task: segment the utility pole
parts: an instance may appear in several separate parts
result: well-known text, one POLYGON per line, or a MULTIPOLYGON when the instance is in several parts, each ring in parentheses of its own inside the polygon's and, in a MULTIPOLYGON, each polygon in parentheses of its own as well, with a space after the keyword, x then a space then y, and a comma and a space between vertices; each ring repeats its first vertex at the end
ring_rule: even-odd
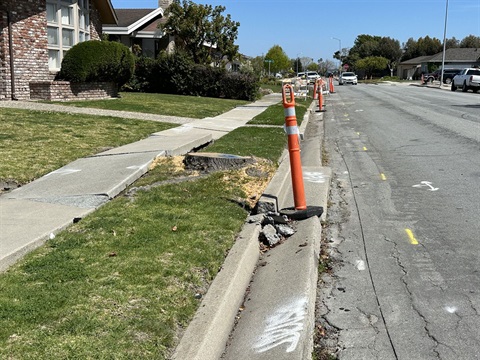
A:
POLYGON ((341 57, 341 39, 334 37, 332 37, 332 39, 337 40, 339 43, 339 73, 340 75, 342 65, 341 62, 342 64, 341 57))

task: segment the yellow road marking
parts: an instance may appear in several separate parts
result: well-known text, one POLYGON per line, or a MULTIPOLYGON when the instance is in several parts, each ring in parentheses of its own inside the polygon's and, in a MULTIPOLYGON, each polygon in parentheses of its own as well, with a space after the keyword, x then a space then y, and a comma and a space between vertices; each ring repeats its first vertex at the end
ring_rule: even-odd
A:
POLYGON ((418 245, 418 242, 413 233, 410 229, 405 229, 406 232, 410 240, 410 243, 413 245, 418 245))
POLYGON ((360 134, 360 132, 357 132, 358 137, 360 134))
POLYGON ((385 181, 387 179, 385 175, 386 174, 381 173, 380 175, 381 179, 385 181))
POLYGON ((362 150, 367 151, 367 148, 365 147, 362 148, 364 149, 362 150))

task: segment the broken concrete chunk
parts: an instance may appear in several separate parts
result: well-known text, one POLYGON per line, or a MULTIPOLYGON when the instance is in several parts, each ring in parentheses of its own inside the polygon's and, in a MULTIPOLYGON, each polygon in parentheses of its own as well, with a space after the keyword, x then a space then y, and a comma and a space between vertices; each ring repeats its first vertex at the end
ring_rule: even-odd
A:
POLYGON ((279 235, 278 236, 277 231, 273 225, 267 224, 269 225, 264 226, 264 227, 260 233, 260 240, 267 245, 272 246, 278 243, 281 239, 279 235))
POLYGON ((288 237, 294 234, 295 232, 295 230, 291 227, 287 225, 283 224, 276 224, 275 227, 278 233, 283 236, 286 237, 288 237))
POLYGON ((262 222, 262 226, 265 226, 269 224, 274 226, 275 222, 273 218, 273 217, 266 215, 268 216, 264 216, 264 218, 262 222))
POLYGON ((247 218, 247 222, 250 223, 255 223, 260 224, 262 223, 265 216, 264 214, 258 214, 256 215, 252 215, 247 218))

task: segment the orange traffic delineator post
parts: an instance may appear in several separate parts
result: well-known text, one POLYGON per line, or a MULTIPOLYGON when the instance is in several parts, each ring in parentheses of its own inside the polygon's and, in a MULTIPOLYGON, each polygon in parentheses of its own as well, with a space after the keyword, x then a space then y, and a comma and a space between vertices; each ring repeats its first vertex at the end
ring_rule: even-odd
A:
POLYGON ((323 89, 323 79, 318 79, 316 83, 318 94, 318 110, 315 111, 317 112, 325 112, 324 108, 323 89), (317 85, 318 82, 318 87, 317 85))
POLYGON ((319 97, 317 95, 318 89, 318 85, 319 79, 316 79, 314 84, 313 93, 313 100, 315 100, 319 97))
POLYGON ((300 153, 299 133, 295 110, 295 101, 293 89, 291 85, 288 84, 283 86, 282 95, 285 118, 285 127, 288 138, 288 148, 290 160, 291 175, 295 209, 296 210, 304 210, 307 208, 306 203, 302 169, 300 153), (287 90, 290 93, 287 99, 287 90))
POLYGON ((290 161, 292 185, 295 206, 280 210, 279 213, 288 217, 294 220, 300 220, 315 216, 321 216, 323 212, 323 206, 307 206, 306 202, 300 152, 300 140, 295 111, 295 104, 294 91, 292 85, 287 84, 282 87, 282 95, 285 118, 285 128, 288 138, 288 146, 290 161))
POLYGON ((334 93, 335 92, 334 89, 333 80, 333 76, 330 76, 329 79, 329 91, 330 93, 334 93))

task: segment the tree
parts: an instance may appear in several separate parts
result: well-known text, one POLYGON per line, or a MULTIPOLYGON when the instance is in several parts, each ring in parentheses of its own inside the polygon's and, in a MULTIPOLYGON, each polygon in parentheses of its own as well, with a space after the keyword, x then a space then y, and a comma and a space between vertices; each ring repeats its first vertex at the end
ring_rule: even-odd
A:
POLYGON ((381 56, 389 60, 387 65, 390 71, 390 76, 393 76, 393 73, 397 66, 402 54, 402 52, 399 41, 388 37, 382 37, 378 43, 378 52, 377 56, 381 56))
POLYGON ((290 65, 290 61, 287 55, 284 51, 281 46, 275 45, 269 49, 265 57, 264 69, 274 74, 278 72, 288 70, 290 65))
POLYGON ((299 59, 302 65, 303 69, 308 70, 308 67, 312 64, 314 64, 313 59, 309 57, 303 57, 299 59))
POLYGON ((453 48, 458 48, 459 46, 459 40, 458 40, 454 37, 450 38, 452 39, 446 39, 445 44, 446 45, 446 49, 453 48))
POLYGON ((373 36, 371 35, 364 34, 357 36, 353 46, 348 53, 343 56, 337 52, 335 58, 341 59, 343 64, 348 64, 351 66, 355 66, 359 60, 371 57, 381 57, 388 60, 387 66, 388 66, 392 75, 397 65, 402 53, 401 47, 399 41, 388 37, 373 36))
POLYGON ((465 48, 480 48, 480 37, 472 35, 470 35, 466 37, 460 42, 460 47, 465 48))
POLYGON ((377 71, 383 70, 388 66, 389 60, 383 57, 373 56, 369 57, 368 57, 358 60, 355 65, 357 69, 364 70, 366 73, 367 77, 372 75, 377 71))
POLYGON ((318 70, 321 75, 326 75, 334 70, 336 67, 333 61, 329 60, 327 60, 319 59, 318 64, 318 70))
POLYGON ((198 5, 189 0, 174 0, 172 4, 168 7, 165 13, 167 19, 165 23, 159 26, 167 35, 174 36, 176 46, 190 56, 195 63, 200 64, 208 64, 215 60, 218 64, 224 55, 231 61, 238 53, 238 46, 234 44, 238 34, 239 22, 232 21, 230 15, 224 16, 222 14, 226 8, 222 6, 198 5))
POLYGON ((291 67, 295 73, 304 71, 303 66, 299 57, 296 58, 291 60, 291 67))
POLYGON ((402 57, 402 61, 408 60, 416 57, 423 56, 434 55, 442 51, 443 47, 442 42, 438 39, 427 36, 424 38, 420 38, 416 41, 411 37, 404 46, 404 53, 402 57))
POLYGON ((253 69, 253 71, 257 76, 261 76, 262 72, 263 74, 264 64, 264 57, 262 56, 257 56, 251 60, 251 64, 253 69))
POLYGON ((346 59, 347 59, 349 51, 348 52, 348 48, 342 48, 340 52, 340 50, 335 52, 333 56, 333 58, 339 60, 342 66, 344 64, 346 59))

